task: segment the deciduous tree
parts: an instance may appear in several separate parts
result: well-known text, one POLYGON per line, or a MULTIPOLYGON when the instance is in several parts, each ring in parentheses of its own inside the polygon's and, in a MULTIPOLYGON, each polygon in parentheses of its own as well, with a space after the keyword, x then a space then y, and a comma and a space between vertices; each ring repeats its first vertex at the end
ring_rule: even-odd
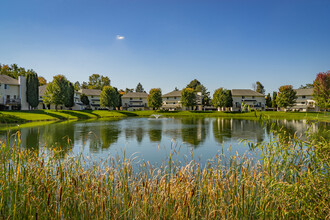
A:
POLYGON ((326 114, 326 110, 330 108, 330 71, 326 71, 328 72, 321 72, 317 74, 316 78, 313 83, 314 88, 313 91, 313 96, 317 106, 324 109, 324 110, 326 114))
POLYGON ((90 105, 89 104, 89 100, 87 95, 85 94, 81 94, 80 97, 80 101, 86 106, 90 105))
POLYGON ((39 85, 40 86, 42 86, 47 84, 47 81, 44 77, 40 76, 38 77, 39 85))
POLYGON ((89 76, 88 89, 98 89, 102 90, 104 86, 110 86, 110 79, 106 76, 101 75, 97 74, 91 74, 93 75, 89 76))
POLYGON ((282 86, 279 88, 279 92, 277 97, 276 102, 278 106, 278 107, 282 107, 284 108, 293 106, 295 104, 295 100, 297 99, 296 95, 296 91, 294 90, 293 89, 292 85, 284 85, 286 86, 282 86))
POLYGON ((158 109, 159 108, 162 106, 162 93, 160 88, 154 88, 149 91, 148 100, 147 98, 148 105, 149 107, 158 109))
POLYGON ((213 105, 213 106, 218 107, 232 107, 232 98, 231 91, 223 88, 219 88, 214 92, 212 101, 213 105))
POLYGON ((109 107, 113 107, 115 109, 119 104, 119 94, 117 90, 113 87, 109 86, 104 86, 101 93, 100 102, 101 106, 111 108, 109 107))
POLYGON ((181 95, 181 104, 186 107, 192 107, 196 105, 196 95, 194 89, 190 88, 186 88, 182 90, 181 95))
POLYGON ((74 90, 76 91, 80 90, 80 86, 81 88, 79 81, 76 81, 74 84, 74 90))
POLYGON ((45 92, 44 103, 47 104, 54 104, 55 106, 56 111, 58 106, 59 105, 64 105, 67 93, 67 87, 68 81, 64 75, 57 75, 53 77, 53 81, 52 82, 47 84, 46 90, 45 92))
POLYGON ((254 90, 259 93, 264 94, 265 94, 265 90, 263 85, 258 81, 254 84, 253 83, 254 90))

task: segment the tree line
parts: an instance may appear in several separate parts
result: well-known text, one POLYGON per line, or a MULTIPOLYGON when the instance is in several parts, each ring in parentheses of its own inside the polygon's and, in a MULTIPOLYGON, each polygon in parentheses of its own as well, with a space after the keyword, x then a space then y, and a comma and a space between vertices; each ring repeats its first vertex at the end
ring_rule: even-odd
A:
MULTIPOLYGON (((9 76, 16 79, 20 76, 25 76, 27 79, 27 98, 30 108, 34 108, 38 106, 39 102, 39 86, 46 85, 46 90, 44 100, 44 104, 54 104, 56 109, 58 105, 63 105, 68 108, 74 107, 74 92, 83 89, 97 89, 102 91, 100 102, 102 107, 116 108, 120 107, 122 95, 131 92, 146 92, 139 81, 135 89, 129 88, 119 90, 115 87, 111 86, 111 81, 108 76, 104 76, 99 74, 93 74, 89 77, 89 81, 81 84, 78 81, 73 84, 65 76, 60 74, 53 77, 53 81, 48 83, 44 77, 40 76, 33 70, 20 67, 17 64, 5 65, 0 64, 0 74, 9 76)), ((231 91, 224 88, 220 88, 215 91, 211 100, 210 94, 205 87, 196 79, 194 79, 181 91, 181 101, 182 105, 189 108, 197 105, 197 93, 201 93, 201 106, 207 106, 211 105, 222 108, 232 107, 232 96, 231 91)), ((299 86, 302 88, 313 88, 313 96, 317 106, 326 110, 330 108, 330 71, 318 73, 313 83, 299 86)), ((269 92, 266 97, 266 107, 271 108, 285 108, 293 106, 297 98, 296 92, 291 85, 285 85, 280 87, 278 92, 274 91, 271 97, 269 92)), ((148 102, 148 106, 154 109, 159 109, 162 105, 162 93, 160 88, 153 88, 149 91, 148 102)), ((265 89, 261 82, 258 81, 251 86, 255 91, 265 95, 265 89)), ((81 102, 85 105, 89 105, 88 97, 84 94, 81 94, 81 102)))

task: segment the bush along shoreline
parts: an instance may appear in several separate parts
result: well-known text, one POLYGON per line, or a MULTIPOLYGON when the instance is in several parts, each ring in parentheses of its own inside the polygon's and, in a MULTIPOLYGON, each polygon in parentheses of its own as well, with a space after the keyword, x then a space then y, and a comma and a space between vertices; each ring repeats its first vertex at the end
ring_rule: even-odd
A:
POLYGON ((43 153, 26 150, 17 138, 17 147, 10 147, 1 142, 0 155, 1 159, 0 168, 0 218, 5 219, 146 219, 267 219, 328 219, 330 215, 330 147, 327 139, 311 134, 305 140, 278 132, 270 142, 259 144, 248 143, 251 150, 258 151, 261 155, 259 161, 255 161, 233 154, 229 159, 220 154, 207 164, 203 165, 193 160, 185 164, 174 161, 175 152, 173 148, 169 157, 160 167, 156 167, 146 162, 141 163, 138 170, 133 169, 134 161, 124 157, 109 159, 98 164, 89 161, 82 156, 73 157, 67 156, 62 160, 62 152, 51 150, 43 153))

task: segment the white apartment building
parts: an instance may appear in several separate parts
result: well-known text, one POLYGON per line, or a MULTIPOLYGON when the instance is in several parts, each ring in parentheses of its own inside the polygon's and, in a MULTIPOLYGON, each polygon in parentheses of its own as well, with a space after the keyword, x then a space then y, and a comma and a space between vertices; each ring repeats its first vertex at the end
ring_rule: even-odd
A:
POLYGON ((232 110, 234 111, 238 111, 242 110, 242 104, 243 102, 249 106, 251 110, 264 110, 266 102, 265 95, 254 91, 250 89, 233 89, 231 90, 233 101, 233 105, 232 110))
POLYGON ((315 105, 315 101, 313 99, 313 88, 309 89, 295 89, 297 98, 294 106, 290 108, 292 110, 304 112, 312 112, 317 111, 320 109, 315 105))
POLYGON ((121 97, 122 103, 122 109, 125 110, 131 111, 140 110, 144 110, 148 109, 147 104, 147 100, 148 94, 144 92, 132 92, 125 94, 121 97))
POLYGON ((28 110, 29 106, 26 100, 26 78, 22 76, 19 76, 18 79, 15 79, 6 75, 0 75, 0 109, 3 110, 28 110))

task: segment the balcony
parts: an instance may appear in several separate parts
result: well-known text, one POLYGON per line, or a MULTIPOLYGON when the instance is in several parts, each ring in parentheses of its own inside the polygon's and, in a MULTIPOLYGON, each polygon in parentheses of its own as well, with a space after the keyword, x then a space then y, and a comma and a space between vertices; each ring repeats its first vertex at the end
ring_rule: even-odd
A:
POLYGON ((17 105, 21 104, 21 100, 19 99, 6 99, 6 105, 17 105))

